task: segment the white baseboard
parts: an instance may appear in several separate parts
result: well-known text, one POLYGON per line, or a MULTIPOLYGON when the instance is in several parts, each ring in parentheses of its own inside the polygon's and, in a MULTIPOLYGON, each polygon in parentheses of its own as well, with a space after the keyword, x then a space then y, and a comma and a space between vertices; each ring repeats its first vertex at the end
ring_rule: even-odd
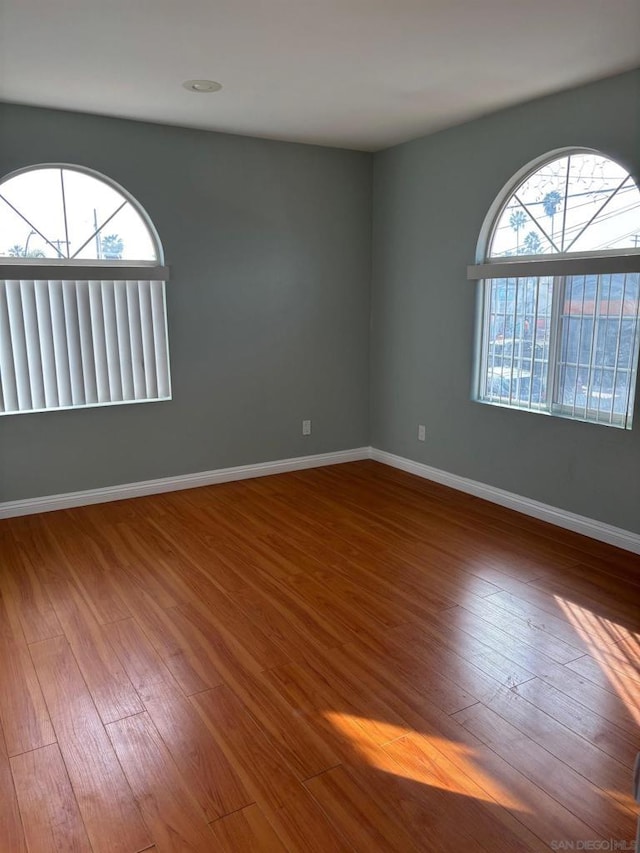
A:
POLYGON ((576 514, 494 487, 371 447, 359 447, 354 449, 214 470, 101 488, 0 503, 0 519, 143 496, 269 475, 360 460, 369 458, 418 476, 475 496, 572 531, 640 555, 640 535, 587 517, 576 514))
POLYGON ((380 462, 452 488, 456 489, 555 525, 640 555, 640 535, 608 524, 555 507, 494 487, 380 450, 371 447, 370 458, 380 462))
POLYGON ((0 503, 0 519, 112 501, 138 497, 220 483, 366 459, 370 457, 370 447, 363 447, 354 449, 247 465, 238 466, 197 473, 150 480, 101 488, 0 503))

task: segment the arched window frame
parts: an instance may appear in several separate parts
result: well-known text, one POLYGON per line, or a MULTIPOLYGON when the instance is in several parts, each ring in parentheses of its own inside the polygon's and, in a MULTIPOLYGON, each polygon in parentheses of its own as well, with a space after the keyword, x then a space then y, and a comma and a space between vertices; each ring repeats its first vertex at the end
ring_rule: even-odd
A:
MULTIPOLYGON (((573 276, 597 276, 640 273, 640 247, 608 250, 530 255, 511 257, 489 257, 494 234, 502 214, 523 182, 547 164, 569 155, 590 154, 605 158, 626 171, 640 190, 639 178, 629 166, 602 152, 583 147, 566 147, 549 152, 530 162, 513 175, 494 200, 483 222, 476 248, 476 262, 467 267, 467 278, 478 282, 473 386, 472 398, 478 402, 631 429, 632 421, 640 344, 639 322, 637 316, 627 410, 621 415, 614 414, 613 407, 608 420, 589 405, 568 407, 558 401, 556 371, 559 355, 561 302, 563 298, 566 279, 573 276), (484 393, 487 371, 487 344, 490 288, 492 282, 498 280, 520 280, 529 277, 535 278, 548 277, 554 281, 551 314, 551 330, 548 359, 547 388, 544 403, 536 406, 524 405, 512 398, 510 389, 508 399, 484 393)), ((516 350, 515 332, 511 349, 516 350)))
MULTIPOLYGON (((80 165, 54 162, 29 165, 0 177, 0 195, 4 184, 20 175, 46 169, 62 169, 84 174, 113 189, 135 211, 146 228, 156 259, 116 259, 40 258, 0 256, 0 415, 166 400, 171 399, 165 286, 169 278, 161 240, 150 215, 133 195, 109 176, 80 165)), ((88 239, 94 239, 106 222, 88 239)))
POLYGON ((147 230, 156 254, 156 260, 95 260, 64 258, 45 258, 41 260, 30 258, 10 258, 6 256, 0 256, 0 278, 11 278, 10 272, 23 273, 25 267, 33 267, 37 273, 45 273, 50 267, 56 276, 60 274, 60 267, 68 267, 75 271, 70 277, 84 278, 84 269, 98 278, 102 269, 108 270, 106 278, 112 274, 122 280, 126 279, 129 268, 136 273, 140 267, 144 268, 151 279, 168 281, 169 277, 169 269, 164 264, 164 251, 160 237, 153 221, 141 203, 125 188, 110 177, 90 168, 81 165, 59 162, 32 164, 3 175, 0 179, 0 195, 4 184, 21 175, 47 169, 63 169, 86 175, 110 187, 127 201, 140 217, 147 230))

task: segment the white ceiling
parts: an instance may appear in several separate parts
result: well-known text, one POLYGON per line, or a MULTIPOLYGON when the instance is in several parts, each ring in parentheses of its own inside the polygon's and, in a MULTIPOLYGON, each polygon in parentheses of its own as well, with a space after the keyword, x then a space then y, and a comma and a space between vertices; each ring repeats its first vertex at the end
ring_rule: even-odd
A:
POLYGON ((640 0, 0 0, 0 100, 98 113, 236 133, 369 150, 379 149, 514 103, 640 66, 640 0), (193 77, 219 80, 225 88, 217 94, 201 95, 185 92, 180 83, 193 77))

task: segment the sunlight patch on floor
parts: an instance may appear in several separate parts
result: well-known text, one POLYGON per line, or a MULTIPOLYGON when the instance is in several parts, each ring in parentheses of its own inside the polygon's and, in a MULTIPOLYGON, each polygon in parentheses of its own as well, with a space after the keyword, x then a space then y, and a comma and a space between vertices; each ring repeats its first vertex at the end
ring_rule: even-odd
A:
POLYGON ((337 731, 348 738, 353 748, 365 763, 384 772, 448 792, 521 811, 527 811, 526 807, 505 790, 498 782, 483 771, 473 749, 448 739, 417 732, 408 727, 394 726, 386 722, 384 728, 397 735, 384 744, 374 745, 364 731, 373 721, 354 715, 328 711, 323 715, 337 731), (401 752, 395 747, 403 740, 407 748, 401 752), (363 731, 362 739, 353 735, 359 726, 363 731))
POLYGON ((613 651, 610 645, 611 631, 605 620, 588 610, 559 596, 555 596, 556 600, 577 634, 586 645, 588 654, 594 658, 605 674, 631 716, 640 726, 640 682, 635 690, 629 683, 633 677, 632 673, 637 673, 640 656, 632 654, 631 647, 625 648, 628 644, 615 646, 613 651), (622 675, 625 669, 629 671, 629 675, 622 675))

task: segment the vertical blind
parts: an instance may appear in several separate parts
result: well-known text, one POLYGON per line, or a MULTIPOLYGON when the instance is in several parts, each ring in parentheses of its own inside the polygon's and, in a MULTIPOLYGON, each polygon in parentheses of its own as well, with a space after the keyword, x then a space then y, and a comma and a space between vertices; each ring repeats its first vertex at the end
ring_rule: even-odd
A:
POLYGON ((0 414, 133 402, 169 399, 171 395, 164 281, 134 280, 64 280, 0 279, 0 414))

